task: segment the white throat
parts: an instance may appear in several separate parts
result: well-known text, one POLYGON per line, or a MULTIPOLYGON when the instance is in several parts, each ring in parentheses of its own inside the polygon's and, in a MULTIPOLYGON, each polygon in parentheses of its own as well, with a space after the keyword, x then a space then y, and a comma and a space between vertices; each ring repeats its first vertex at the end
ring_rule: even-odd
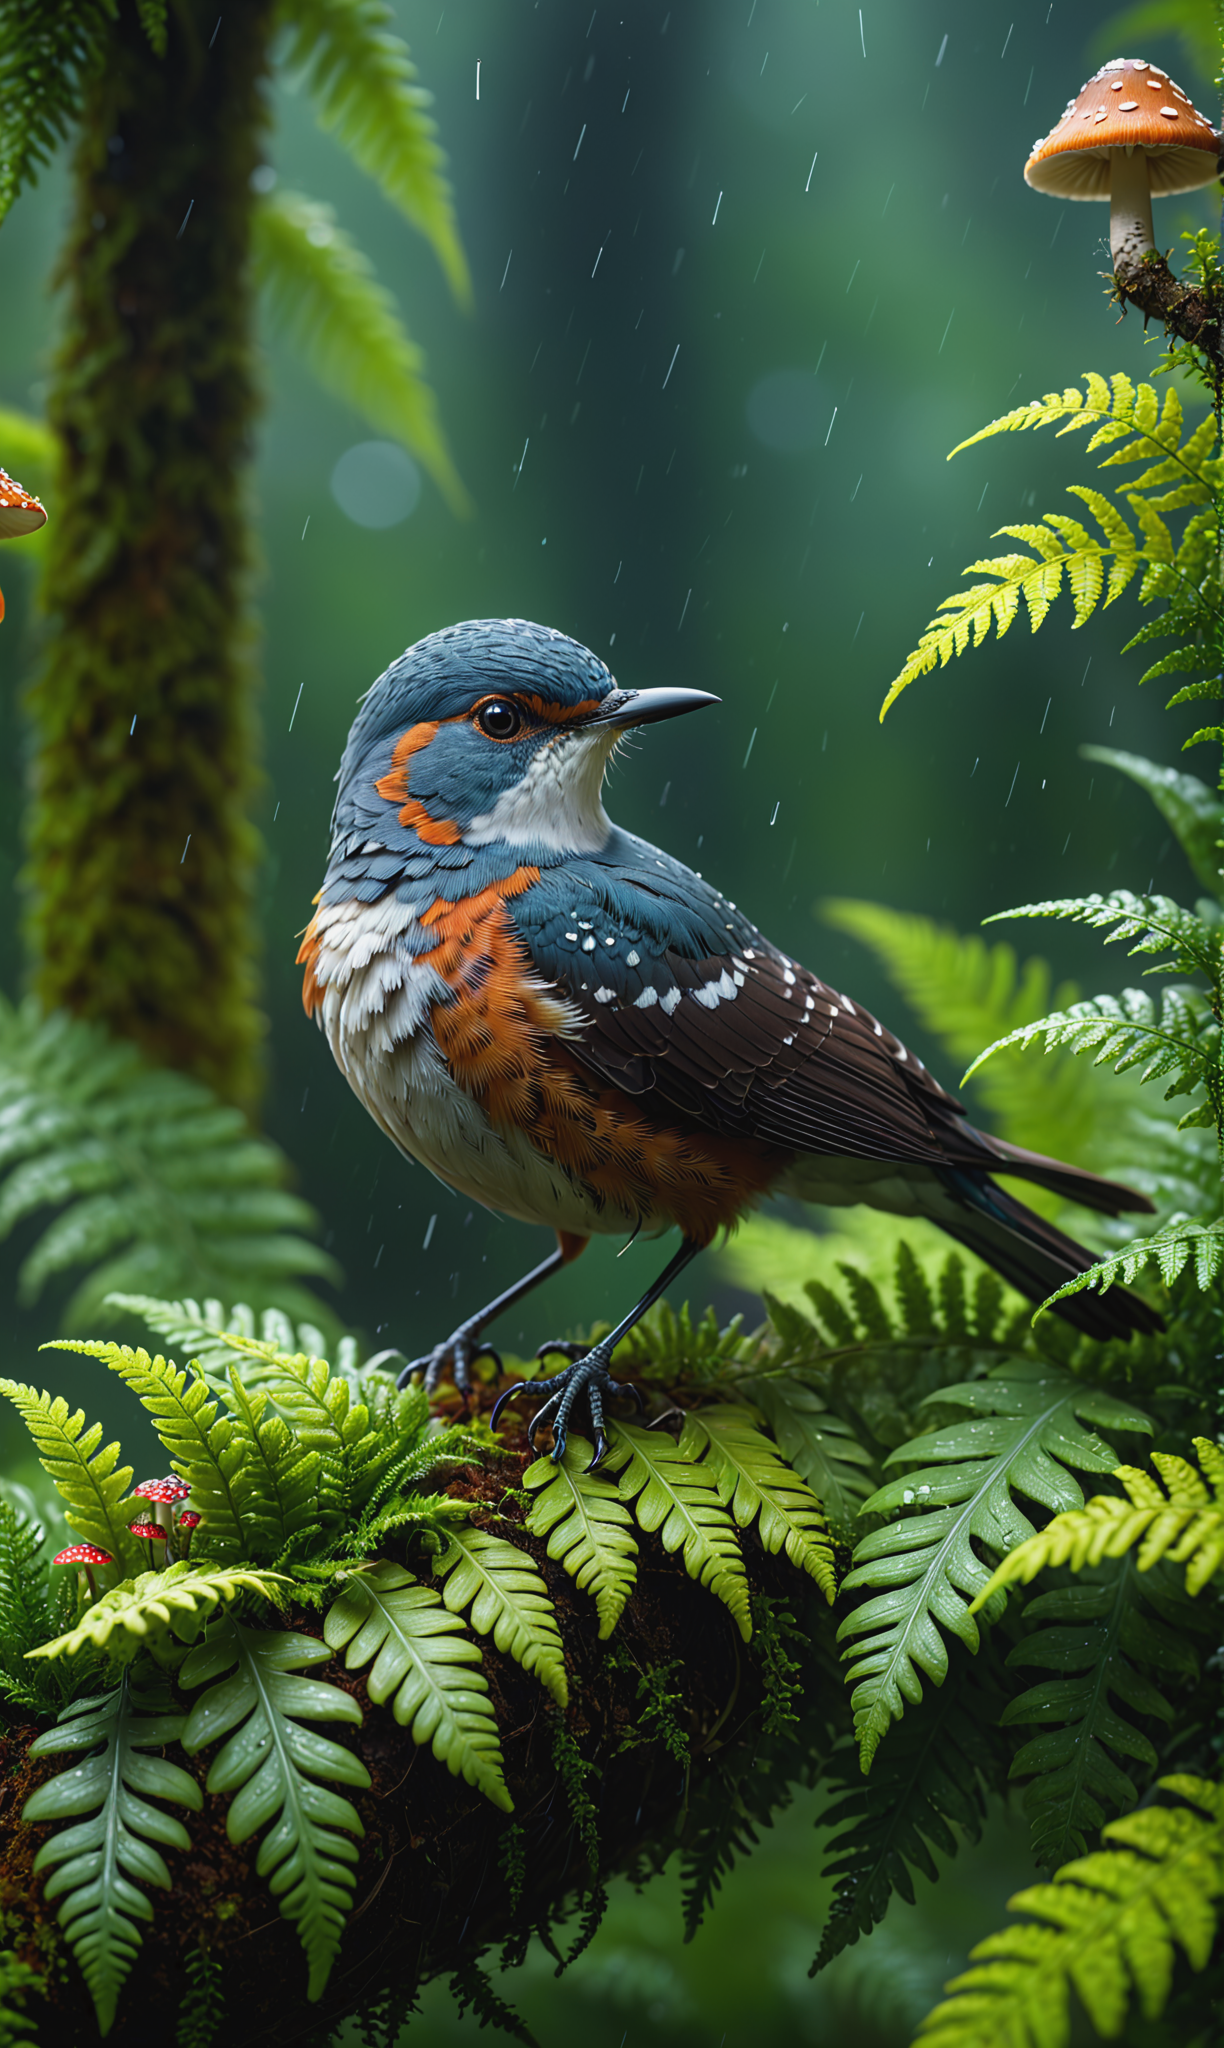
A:
POLYGON ((594 853, 603 849, 612 828, 600 797, 608 761, 621 734, 615 726, 560 733, 539 748, 522 780, 502 794, 489 812, 473 819, 463 835, 464 843, 475 847, 500 841, 515 847, 541 846, 555 852, 594 853))

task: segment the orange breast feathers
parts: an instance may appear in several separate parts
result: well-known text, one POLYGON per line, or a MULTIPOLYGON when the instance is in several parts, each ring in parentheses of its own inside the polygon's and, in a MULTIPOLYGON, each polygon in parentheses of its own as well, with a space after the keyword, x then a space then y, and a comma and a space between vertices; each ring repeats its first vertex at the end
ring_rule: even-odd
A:
POLYGON ((776 1180, 792 1159, 788 1151, 756 1141, 723 1138, 683 1124, 678 1115, 659 1123, 645 1115, 642 1103, 588 1074, 566 1042, 580 1035, 581 1025, 550 985, 540 980, 506 910, 505 900, 538 878, 534 869, 519 869, 514 877, 456 905, 437 903, 423 918, 439 932, 438 947, 418 960, 433 967, 454 993, 450 1001, 433 1005, 430 1019, 435 1038, 456 1082, 478 1102, 494 1127, 515 1128, 601 1202, 629 1214, 666 1215, 697 1243, 708 1243, 776 1180))

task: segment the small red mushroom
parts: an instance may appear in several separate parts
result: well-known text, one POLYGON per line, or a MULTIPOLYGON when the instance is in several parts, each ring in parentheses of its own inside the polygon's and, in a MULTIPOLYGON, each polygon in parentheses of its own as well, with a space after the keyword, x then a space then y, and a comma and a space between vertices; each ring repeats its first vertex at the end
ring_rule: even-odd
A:
MULTIPOLYGON (((28 493, 0 468, 0 539, 21 536, 35 531, 46 523, 47 514, 40 500, 28 493)), ((0 621, 4 615, 4 599, 0 592, 0 621)))
POLYGON ((165 1529, 157 1522, 145 1520, 135 1522, 129 1525, 129 1532, 133 1537, 151 1543, 165 1543, 167 1538, 165 1529))
POLYGON ((201 1518, 200 1514, 194 1511, 187 1511, 178 1517, 176 1527, 179 1532, 186 1532, 186 1543, 185 1547, 189 1546, 191 1532, 199 1525, 201 1518))
POLYGON ((53 1566, 75 1565, 81 1568, 79 1577, 83 1575, 88 1581, 90 1599, 96 1598, 96 1588, 93 1574, 94 1568, 114 1564, 112 1556, 93 1544, 85 1542, 73 1545, 58 1553, 52 1560, 53 1566))

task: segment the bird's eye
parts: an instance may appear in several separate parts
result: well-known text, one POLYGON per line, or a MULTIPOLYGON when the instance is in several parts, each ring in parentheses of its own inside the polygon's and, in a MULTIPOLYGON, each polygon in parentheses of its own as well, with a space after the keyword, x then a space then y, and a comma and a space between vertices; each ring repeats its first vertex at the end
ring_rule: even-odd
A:
POLYGON ((503 741, 515 738, 522 728, 523 720, 521 713, 516 705, 506 700, 494 699, 481 706, 477 714, 477 724, 484 734, 493 739, 503 741))

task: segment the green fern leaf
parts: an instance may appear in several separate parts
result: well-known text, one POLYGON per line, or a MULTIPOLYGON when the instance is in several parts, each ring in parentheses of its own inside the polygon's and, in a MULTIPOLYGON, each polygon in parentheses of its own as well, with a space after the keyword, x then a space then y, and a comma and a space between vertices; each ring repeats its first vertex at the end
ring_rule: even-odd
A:
MULTIPOLYGON (((285 1355, 325 1356, 334 1360, 333 1370, 350 1381, 358 1371, 358 1338, 346 1333, 330 1345, 323 1331, 309 1321, 296 1326, 279 1306, 266 1306, 258 1318, 248 1304, 236 1303, 228 1312, 220 1301, 168 1300, 141 1294, 111 1293, 106 1304, 138 1316, 178 1355, 188 1358, 195 1369, 226 1384, 234 1357, 236 1336, 269 1347, 272 1359, 285 1355)), ((260 1370, 261 1353, 244 1352, 243 1383, 249 1388, 263 1383, 276 1372, 260 1370)))
POLYGON ((1009 1653, 1011 1668, 1035 1667, 1047 1676, 1010 1701, 1002 1717, 1003 1726, 1040 1728, 1015 1755, 1010 1776, 1031 1779, 1025 1795, 1035 1859, 1053 1870, 1084 1849, 1087 1836, 1101 1827, 1111 1809, 1132 1807, 1137 1796, 1134 1764, 1146 1773, 1158 1767, 1158 1754, 1136 1717, 1170 1725, 1176 1716, 1162 1688, 1172 1681, 1193 1681, 1197 1673, 1184 1600, 1157 1576, 1141 1587, 1128 1560, 1109 1561, 1078 1584, 1056 1584, 1026 1605, 1023 1619, 1030 1632, 1009 1653))
POLYGON ((1143 1573, 1164 1558, 1186 1565, 1186 1594, 1194 1596, 1224 1567, 1224 1452, 1210 1440, 1196 1436, 1194 1444, 1204 1479, 1185 1459, 1166 1453, 1151 1453, 1164 1488, 1137 1467, 1119 1466, 1113 1476, 1123 1485, 1125 1496, 1097 1495, 1080 1508, 1057 1514, 1047 1526, 1008 1555, 974 1604, 975 1609, 998 1589, 1013 1584, 1028 1584, 1041 1570, 1067 1564, 1074 1571, 1128 1554, 1138 1546, 1136 1568, 1143 1573))
POLYGON ((435 398, 423 375, 424 359, 402 323, 389 294, 375 280, 368 260, 336 223, 332 210, 298 194, 270 194, 253 214, 253 255, 256 277, 267 298, 273 320, 299 350, 308 369, 326 389, 361 413, 376 429, 391 436, 422 462, 456 513, 471 509, 442 433, 435 398))
POLYGON ((395 1719, 409 1730, 415 1743, 430 1743, 436 1758, 506 1813, 514 1808, 506 1786, 496 1721, 481 1666, 481 1653, 433 1589, 419 1584, 403 1568, 388 1561, 379 1561, 350 1577, 325 1617, 325 1642, 333 1652, 345 1651, 346 1670, 362 1669, 374 1661, 365 1681, 371 1700, 380 1705, 390 1701, 395 1719))
POLYGON ((87 1814, 43 1843, 34 1861, 35 1874, 52 1871, 43 1895, 64 1900, 56 1917, 74 1951, 94 2003, 102 2035, 110 2030, 119 1993, 142 1943, 136 1921, 152 1919, 152 1907, 136 1881, 169 1890, 171 1875, 155 1843, 186 1850, 191 1841, 182 1823, 149 1802, 151 1797, 199 1811, 202 1801, 199 1787, 188 1773, 163 1757, 147 1754, 177 1739, 184 1727, 183 1715, 159 1711, 156 1696, 139 1693, 129 1671, 112 1692, 75 1702, 64 1711, 57 1726, 36 1738, 28 1753, 33 1757, 87 1751, 82 1761, 43 1784, 26 1800, 21 1819, 38 1825, 87 1814))
POLYGON ((1210 1957, 1224 1895, 1224 1790, 1204 1779, 1175 1775, 1161 1780, 1160 1789, 1185 1805, 1149 1808, 1108 1825, 1102 1850, 1064 1866, 1053 1883, 1030 1887, 1010 1900, 1011 1909, 1031 1916, 1028 1922, 980 1942, 971 1954, 972 1967, 945 1987, 952 1994, 929 2015, 917 2035, 922 2048, 1067 2048, 1071 2038, 1071 1996, 1073 1988, 1097 2034, 1116 2038, 1124 2027, 1132 1989, 1147 2021, 1158 2019, 1169 1997, 1176 1951, 1181 1948, 1195 1972, 1204 1969, 1210 1957))
POLYGON ((1104 1292, 1115 1282, 1131 1283, 1146 1267, 1155 1267, 1166 1286, 1171 1286, 1189 1266, 1200 1291, 1209 1292, 1224 1265, 1224 1219, 1205 1221, 1180 1216, 1144 1238, 1133 1240, 1076 1276, 1046 1300, 1036 1314, 1043 1313, 1067 1295, 1094 1287, 1104 1292))
POLYGON ((858 1439, 849 1423, 830 1411, 823 1397, 792 1373, 746 1376, 737 1387, 764 1414, 785 1463, 799 1475, 819 1501, 833 1531, 842 1540, 851 1540, 857 1515, 874 1486, 874 1458, 858 1439))
POLYGON ((436 141, 436 127, 425 111, 432 97, 416 84, 406 45, 391 32, 395 11, 382 0, 281 0, 281 12, 290 30, 284 60, 290 69, 298 69, 314 100, 318 121, 377 184, 387 198, 431 243, 459 300, 470 301, 470 280, 455 221, 452 194, 444 174, 445 156, 436 141))
POLYGON ((434 1575, 444 1578, 443 1601, 452 1615, 466 1613, 478 1634, 492 1635, 497 1648, 536 1675, 562 1711, 569 1705, 563 1648, 553 1603, 544 1581, 529 1554, 486 1530, 466 1528, 452 1531, 446 1551, 434 1562, 434 1575))
MULTIPOLYGON (((1049 968, 1043 960, 1031 959, 1020 966, 1011 945, 986 943, 978 934, 964 937, 932 921, 863 902, 835 899, 819 905, 822 920, 858 939, 870 949, 920 1021, 962 1065, 974 1060, 984 1045, 1000 1044, 1054 1007, 1068 1008, 1080 992, 1069 983, 1054 991, 1049 968)), ((975 1076, 975 1093, 994 1119, 992 1126, 1010 1141, 1047 1155, 1097 1161, 1118 1124, 1118 1093, 1105 1076, 1083 1071, 1068 1053, 1037 1063, 1012 1053, 975 1076)))
MULTIPOLYGON (((1130 754, 1098 746, 1081 747, 1081 757, 1118 769, 1147 792, 1178 841, 1200 885, 1215 895, 1221 891, 1221 840, 1224 836, 1224 810, 1217 794, 1198 778, 1130 754)), ((1141 680, 1172 670, 1174 663, 1183 668, 1202 666, 1206 650, 1190 647, 1157 663, 1141 680)))
POLYGON ((283 1187, 284 1160, 274 1146, 250 1135, 245 1118, 192 1079, 150 1065, 134 1047, 109 1038, 100 1028, 58 1013, 45 1019, 31 1003, 16 1008, 0 999, 0 1237, 49 1206, 60 1213, 41 1227, 18 1275, 22 1299, 36 1300, 47 1279, 76 1267, 87 1269, 66 1314, 78 1324, 94 1313, 108 1292, 128 1286, 172 1294, 196 1289, 264 1300, 273 1294, 303 1316, 315 1314, 319 1306, 296 1277, 305 1273, 337 1277, 334 1261, 295 1232, 314 1224, 313 1211, 283 1187))
POLYGON ((52 1592, 44 1531, 40 1524, 17 1510, 9 1500, 0 1498, 0 1690, 18 1705, 45 1714, 56 1691, 56 1704, 63 1702, 64 1690, 48 1684, 50 1674, 33 1668, 25 1661, 31 1651, 67 1626, 76 1611, 71 1581, 67 1576, 56 1594, 52 1592))
POLYGON ((1084 898, 1058 899, 1019 906, 993 915, 984 921, 991 923, 1010 917, 1046 917, 1074 922, 1107 931, 1106 944, 1130 941, 1128 956, 1171 954, 1170 960, 1151 972, 1203 973, 1215 988, 1221 976, 1224 954, 1219 931, 1165 895, 1138 895, 1120 889, 1105 896, 1095 893, 1084 898))
POLYGON ((179 1675, 184 1688, 209 1687, 193 1704, 180 1739, 189 1756, 228 1736, 211 1764, 205 1788, 211 1793, 235 1793, 227 1817, 227 1837, 237 1847, 267 1826, 256 1859, 256 1874, 267 1879, 282 1916, 295 1925, 309 1964, 308 1999, 317 2001, 326 1986, 352 1899, 358 1849, 349 1836, 363 1836, 362 1822, 350 1801, 317 1781, 327 1779, 365 1790, 372 1783, 363 1763, 350 1750, 298 1725, 316 1721, 362 1723, 358 1702, 337 1687, 291 1674, 328 1660, 329 1649, 310 1636, 251 1628, 224 1614, 210 1624, 206 1638, 189 1652, 179 1675))
POLYGON ((0 1393, 17 1408, 33 1440, 43 1469, 48 1472, 65 1504, 66 1520, 82 1539, 108 1552, 124 1574, 136 1567, 140 1556, 119 1506, 129 1493, 133 1475, 131 1466, 117 1466, 121 1446, 116 1441, 100 1449, 102 1424, 93 1424, 86 1430, 83 1410, 71 1414, 64 1399, 9 1380, 0 1380, 0 1393))
POLYGON ((41 1992, 45 1986, 41 1973, 17 1957, 15 1950, 0 1951, 0 2048, 24 2048, 36 2035, 36 2023, 23 2009, 26 1997, 32 1992, 41 1992))
POLYGON ((317 1452, 304 1447, 282 1416, 267 1412, 269 1396, 264 1390, 249 1390, 237 1370, 230 1366, 227 1402, 239 1426, 239 1437, 246 1450, 243 1472, 247 1484, 239 1501, 246 1556, 256 1560, 280 1558, 291 1541, 300 1544, 305 1530, 313 1524, 317 1512, 321 1461, 317 1452))
MULTIPOLYGON (((247 1554, 242 1510, 255 1488, 254 1470, 248 1467, 249 1442, 234 1417, 218 1413, 219 1404, 203 1379, 193 1378, 161 1357, 113 1343, 59 1339, 46 1347, 96 1357, 135 1391, 150 1414, 176 1471, 191 1487, 193 1503, 201 1516, 198 1547, 220 1562, 236 1561, 247 1554)), ((128 1538, 124 1562, 135 1548, 128 1538)), ((125 1468, 125 1480, 130 1481, 130 1468, 125 1468)))
POLYGON ((540 1457, 524 1472, 522 1484, 533 1497, 527 1516, 528 1532, 547 1543, 547 1556, 561 1563, 580 1588, 595 1598, 601 1641, 611 1635, 636 1582, 638 1546, 630 1532, 633 1520, 616 1489, 585 1469, 593 1454, 591 1444, 577 1435, 570 1435, 563 1459, 555 1464, 547 1457, 540 1457))
POLYGON ((1220 1048, 1220 1028, 1205 994, 1185 986, 1162 989, 1159 1005, 1147 992, 1128 988, 1118 997, 1103 994, 1020 1027, 981 1052, 965 1076, 966 1081, 994 1054, 1013 1045, 1023 1050, 1042 1037, 1047 1051, 1057 1046, 1068 1047, 1076 1057, 1092 1052, 1095 1065, 1111 1064, 1117 1074, 1143 1066, 1140 1082, 1172 1077, 1165 1091, 1165 1100, 1214 1083, 1220 1048))
POLYGON ((914 1870, 933 1881, 940 1874, 932 1850, 954 1856, 962 1837, 977 1843, 989 1796, 1006 1788, 1009 1750, 996 1728, 1006 1696, 995 1673, 960 1651, 943 1685, 929 1690, 893 1734, 869 1776, 864 1780, 855 1747, 841 1746, 821 1771, 832 1802, 821 1814, 821 1828, 837 1831, 829 1842, 823 1876, 835 1878, 834 1896, 813 1969, 813 1975, 883 1920, 894 1892, 914 1904, 914 1870))
POLYGON ((202 1624, 220 1602, 231 1602, 244 1592, 272 1600, 291 1582, 278 1574, 179 1560, 163 1570, 145 1572, 112 1588, 85 1609, 73 1629, 27 1653, 38 1658, 74 1657, 91 1648, 104 1652, 112 1661, 127 1664, 145 1648, 156 1654, 164 1647, 194 1640, 202 1624))
POLYGON ((784 1550, 789 1561, 816 1581, 831 1605, 837 1586, 827 1524, 819 1499, 779 1455, 777 1447, 757 1429, 754 1413, 741 1407, 719 1404, 688 1412, 679 1444, 680 1454, 693 1460, 704 1459, 715 1471, 718 1497, 724 1507, 729 1507, 739 1528, 755 1525, 763 1547, 772 1555, 784 1550))
MULTIPOLYGON (((861 1540, 843 1590, 880 1589, 841 1623, 857 1732, 865 1770, 892 1722, 923 1696, 919 1671, 941 1684, 948 1667, 941 1627, 976 1650, 979 1638, 969 1604, 991 1578, 974 1549, 975 1540, 1004 1555, 1034 1532, 1013 1498, 1013 1488, 1054 1511, 1082 1505, 1083 1495, 1068 1468, 1105 1473, 1117 1463, 1107 1441, 1081 1424, 1152 1433, 1148 1416, 1037 1361, 1015 1358, 980 1381, 942 1388, 926 1401, 967 1409, 973 1420, 918 1437, 889 1455, 888 1464, 937 1460, 886 1484, 865 1504, 864 1512, 901 1516, 861 1540)), ((1004 1596, 996 1594, 988 1619, 1002 1611, 1004 1596)))
POLYGON ((646 1533, 659 1532, 668 1552, 681 1551, 688 1575, 715 1594, 729 1608, 745 1641, 751 1637, 751 1618, 747 1578, 732 1519, 720 1501, 717 1476, 712 1466, 696 1462, 666 1434, 619 1423, 612 1425, 612 1441, 604 1469, 618 1474, 621 1500, 633 1503, 634 1518, 646 1533))
POLYGON ((47 163, 79 115, 84 88, 102 64, 113 21, 113 7, 105 0, 23 0, 6 8, 0 18, 0 221, 22 191, 37 182, 38 170, 47 163))

